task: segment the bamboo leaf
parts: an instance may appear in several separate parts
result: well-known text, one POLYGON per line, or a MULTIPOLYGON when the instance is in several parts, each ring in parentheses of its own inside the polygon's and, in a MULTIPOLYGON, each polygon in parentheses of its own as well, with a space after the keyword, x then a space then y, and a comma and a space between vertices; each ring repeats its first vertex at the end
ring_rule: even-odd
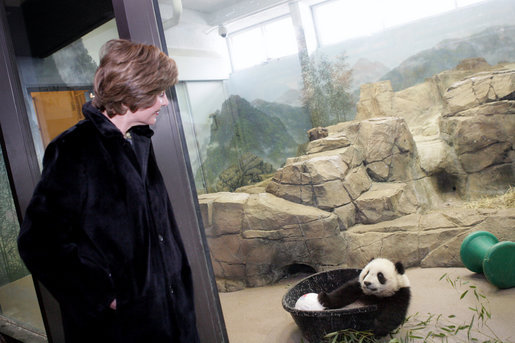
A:
POLYGON ((422 330, 426 328, 428 326, 426 325, 422 326, 418 326, 411 329, 413 331, 422 330))
POLYGON ((455 335, 460 331, 468 328, 468 325, 464 325, 460 326, 456 329, 454 333, 455 335))
POLYGON ((467 336, 470 341, 470 339, 471 336, 470 335, 473 324, 474 323, 475 315, 473 315, 471 319, 471 321, 469 325, 468 331, 467 332, 467 336))

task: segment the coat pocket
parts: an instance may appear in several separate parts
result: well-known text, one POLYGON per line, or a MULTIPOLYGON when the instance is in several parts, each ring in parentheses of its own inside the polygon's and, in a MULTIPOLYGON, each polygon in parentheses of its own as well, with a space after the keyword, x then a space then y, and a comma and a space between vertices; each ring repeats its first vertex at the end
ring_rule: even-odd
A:
POLYGON ((175 333, 173 321, 171 317, 167 300, 164 296, 145 296, 117 304, 117 315, 119 342, 130 343, 174 342, 175 333))

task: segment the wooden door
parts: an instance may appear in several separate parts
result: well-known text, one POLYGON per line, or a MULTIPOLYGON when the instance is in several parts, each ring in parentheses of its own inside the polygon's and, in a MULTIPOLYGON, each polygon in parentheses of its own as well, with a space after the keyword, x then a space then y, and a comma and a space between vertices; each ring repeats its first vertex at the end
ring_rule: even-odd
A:
POLYGON ((46 147, 50 141, 61 133, 75 124, 84 118, 82 112, 82 106, 86 101, 86 94, 89 90, 67 90, 65 91, 53 91, 31 92, 33 101, 44 146, 46 147))

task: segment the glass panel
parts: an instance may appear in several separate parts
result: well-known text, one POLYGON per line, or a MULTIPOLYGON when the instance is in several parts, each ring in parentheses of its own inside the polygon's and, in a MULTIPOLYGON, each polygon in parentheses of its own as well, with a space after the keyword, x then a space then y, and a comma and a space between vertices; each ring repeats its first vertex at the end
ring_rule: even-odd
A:
POLYGON ((265 42, 267 42, 268 58, 274 59, 289 55, 296 54, 297 50, 296 41, 291 18, 288 17, 265 25, 263 29, 265 42))
POLYGON ((81 110, 84 103, 90 96, 90 90, 71 90, 69 91, 36 91, 30 92, 35 110, 43 142, 45 146, 53 139, 61 133, 72 126, 80 120, 84 118, 81 110))
MULTIPOLYGON (((59 24, 63 34, 44 34, 56 29, 53 25, 34 27, 40 22, 34 7, 39 6, 34 2, 6 1, 6 9, 10 30, 13 40, 20 79, 34 142, 40 164, 47 144, 59 134, 82 119, 81 107, 86 101, 90 100, 94 73, 99 62, 100 47, 109 39, 119 38, 114 20, 106 21, 99 7, 96 15, 81 13, 82 25, 93 19, 96 23, 94 30, 91 25, 85 29, 75 22, 66 28, 59 24), (35 39, 39 34, 43 34, 39 39, 35 39)), ((19 257, 16 242, 19 226, 2 155, 0 170, 1 217, 0 236, 0 313, 21 325, 44 334, 44 327, 31 276, 19 257)))
POLYGON ((41 314, 37 305, 37 300, 31 276, 25 267, 19 256, 17 248, 17 237, 19 230, 19 225, 15 207, 10 188, 9 180, 5 166, 3 155, 0 149, 0 315, 8 317, 23 324, 39 331, 43 332, 44 328, 41 314))
POLYGON ((339 1, 325 2, 314 8, 314 17, 316 21, 317 31, 319 35, 320 43, 323 45, 333 44, 346 39, 369 35, 379 31, 383 26, 381 14, 382 14, 381 7, 390 7, 388 6, 381 6, 381 2, 372 0, 370 1, 339 1), (367 16, 356 15, 356 13, 367 13, 367 16))
POLYGON ((265 44, 260 26, 252 29, 241 32, 231 37, 232 53, 233 64, 235 69, 242 69, 261 63, 266 60, 266 53, 265 44))
POLYGON ((109 39, 118 38, 115 22, 111 20, 47 57, 39 58, 22 54, 17 54, 17 61, 30 121, 34 142, 40 162, 42 158, 44 149, 48 143, 60 133, 72 126, 82 118, 82 105, 92 97, 92 83, 95 71, 99 62, 99 52, 102 45, 109 39))
MULTIPOLYGON (((463 208, 479 197, 501 195, 515 185, 512 110, 514 94, 515 36, 515 2, 503 0, 478 1, 432 0, 422 1, 338 0, 258 1, 182 1, 182 11, 171 11, 169 1, 159 1, 169 53, 178 63, 180 81, 178 96, 206 234, 224 310, 228 292, 245 288, 269 286, 293 275, 337 268, 362 268, 374 255, 385 254, 405 261, 408 267, 430 263, 434 266, 460 265, 459 252, 438 251, 437 247, 458 245, 454 239, 473 227, 450 222, 442 238, 439 224, 427 214, 439 211, 443 217, 470 216, 463 208), (401 252, 385 248, 416 241, 401 252), (293 34, 296 54, 288 56, 293 34), (176 25, 165 25, 174 17, 176 25)), ((244 321, 236 315, 224 312, 231 341, 251 341, 233 330, 231 320, 244 321)), ((490 215, 478 210, 482 219, 490 215)))
POLYGON ((259 24, 251 28, 248 28, 241 31, 232 33, 230 37, 230 49, 233 68, 237 70, 248 68, 264 62, 271 59, 276 59, 288 55, 296 54, 297 50, 295 36, 293 26, 290 17, 279 19, 259 24))
POLYGON ((195 180, 197 191, 201 193, 208 193, 208 176, 204 170, 202 162, 206 160, 207 148, 209 142, 211 121, 215 121, 217 113, 226 97, 225 90, 223 83, 217 80, 213 81, 180 82, 176 87, 185 134, 189 151, 192 168, 196 173, 195 180))

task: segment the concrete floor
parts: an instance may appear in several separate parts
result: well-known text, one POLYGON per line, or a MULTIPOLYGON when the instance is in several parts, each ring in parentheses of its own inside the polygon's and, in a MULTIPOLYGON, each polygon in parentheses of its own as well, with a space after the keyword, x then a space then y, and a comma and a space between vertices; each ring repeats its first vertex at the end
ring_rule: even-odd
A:
POLYGON ((44 333, 44 326, 35 291, 33 281, 31 275, 25 277, 0 287, 0 306, 2 310, 1 315, 16 321, 23 323, 33 328, 38 332, 44 333))
MULTIPOLYGON (((515 343, 515 288, 500 290, 488 282, 483 275, 474 273, 464 268, 411 268, 406 271, 411 283, 412 298, 408 314, 419 314, 420 319, 427 319, 427 313, 442 314, 445 318, 450 315, 455 315, 454 322, 460 324, 469 323, 474 313, 468 308, 477 304, 471 284, 477 286, 478 292, 486 296, 487 302, 485 306, 493 316, 488 320, 487 325, 503 343, 515 343), (445 279, 439 280, 446 272, 452 281, 458 278, 463 282, 471 282, 454 288, 445 279), (462 300, 460 297, 467 289, 471 289, 462 300)), ((306 342, 289 313, 282 308, 282 298, 289 288, 301 279, 298 278, 284 280, 272 286, 256 288, 248 288, 241 291, 229 293, 221 293, 220 297, 229 338, 231 343, 297 343, 306 342)), ((487 327, 483 326, 480 332, 492 335, 487 327)), ((475 334, 482 342, 486 337, 475 334)), ((457 339, 448 342, 461 341, 457 339)))
MULTIPOLYGON (((483 275, 473 273, 464 268, 414 268, 406 270, 411 283, 412 297, 409 314, 420 313, 421 317, 427 313, 449 315, 454 314, 459 324, 470 321, 473 313, 468 307, 477 304, 471 291, 460 301, 460 295, 468 288, 469 284, 454 289, 445 279, 440 281, 440 277, 446 273, 454 280, 458 277, 477 286, 480 293, 486 296, 492 317, 487 324, 504 343, 515 343, 515 288, 500 290, 488 282, 483 275)), ((221 293, 220 297, 229 338, 231 343, 302 343, 302 335, 289 313, 282 308, 282 298, 289 288, 302 278, 298 277, 284 280, 272 286, 252 288, 230 293, 221 293)), ((34 327, 42 329, 42 323, 30 277, 15 282, 15 287, 0 287, 0 302, 3 307, 4 315, 25 322, 30 322, 34 327)), ((486 327, 482 332, 489 332, 486 327)))

